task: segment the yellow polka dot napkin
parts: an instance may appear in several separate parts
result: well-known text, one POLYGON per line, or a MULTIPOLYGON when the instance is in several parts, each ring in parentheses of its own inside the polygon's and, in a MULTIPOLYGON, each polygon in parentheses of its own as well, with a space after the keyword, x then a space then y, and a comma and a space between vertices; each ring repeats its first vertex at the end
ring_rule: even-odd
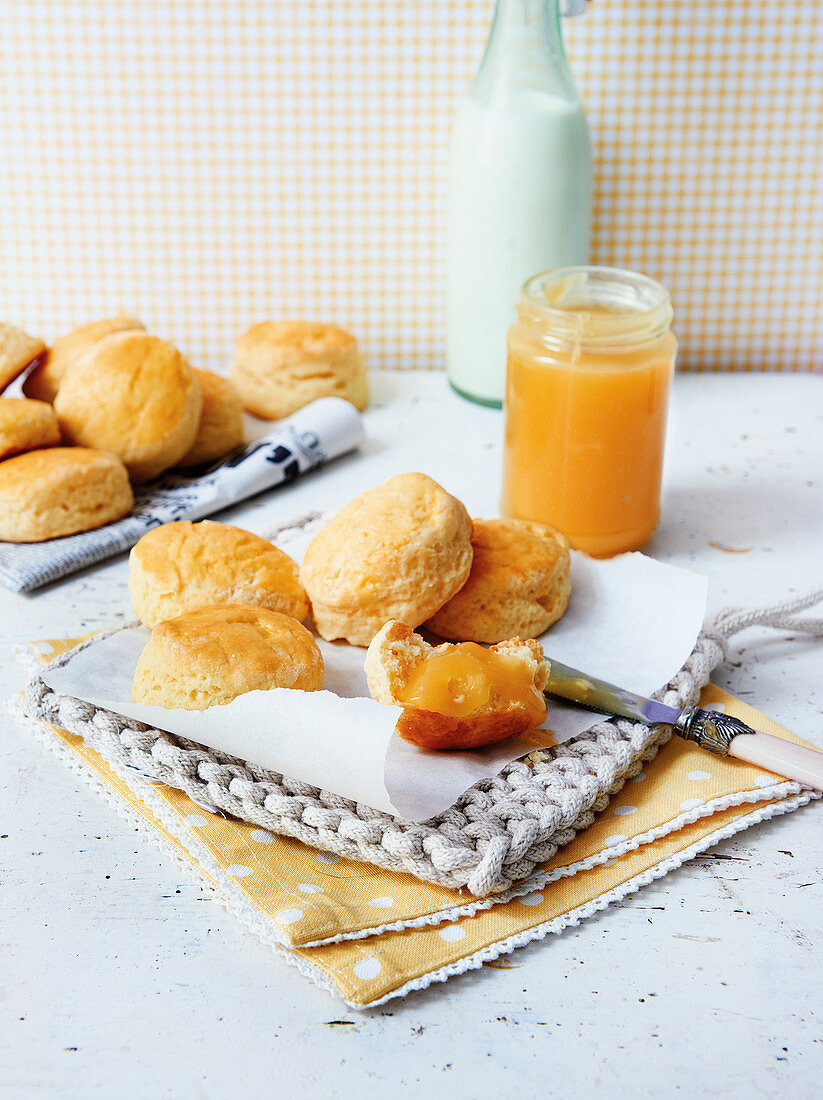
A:
MULTIPOLYGON (((414 877, 343 859, 202 807, 174 788, 148 781, 127 769, 117 775, 100 754, 64 729, 32 723, 50 748, 94 785, 126 817, 152 832, 190 872, 202 879, 248 927, 313 979, 355 1007, 368 1007, 482 965, 530 941, 562 930, 666 873, 719 840, 760 821, 794 809, 819 795, 742 762, 719 758, 675 737, 616 795, 596 820, 533 876, 505 895, 484 899, 419 881, 414 877)), ((763 715, 713 685, 705 687, 700 704, 725 709, 758 728, 794 741, 800 740, 763 715)), ((37 643, 37 655, 45 662, 76 644, 79 639, 37 643)))
MULTIPOLYGON (((0 126, 4 151, 0 161, 0 302, 7 318, 49 339, 79 323, 126 308, 185 349, 197 366, 224 369, 237 336, 252 322, 296 316, 334 321, 355 331, 372 365, 396 368, 442 366, 448 147, 453 110, 479 65, 494 0, 183 0, 128 3, 106 0, 15 0, 0 5, 0 126)), ((595 170, 594 261, 641 269, 671 288, 683 367, 701 370, 823 369, 823 66, 823 5, 815 0, 638 0, 593 0, 583 17, 564 21, 569 58, 592 128, 595 170)))

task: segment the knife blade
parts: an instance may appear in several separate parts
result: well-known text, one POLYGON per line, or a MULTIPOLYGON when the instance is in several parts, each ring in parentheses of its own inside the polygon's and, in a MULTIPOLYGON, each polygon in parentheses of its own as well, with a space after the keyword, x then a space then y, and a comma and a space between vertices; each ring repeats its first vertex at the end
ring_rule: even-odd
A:
POLYGON ((627 690, 548 658, 551 670, 544 693, 572 701, 588 709, 630 718, 649 724, 669 724, 678 735, 717 755, 730 755, 811 787, 823 791, 823 752, 753 729, 733 716, 692 706, 678 709, 627 690))

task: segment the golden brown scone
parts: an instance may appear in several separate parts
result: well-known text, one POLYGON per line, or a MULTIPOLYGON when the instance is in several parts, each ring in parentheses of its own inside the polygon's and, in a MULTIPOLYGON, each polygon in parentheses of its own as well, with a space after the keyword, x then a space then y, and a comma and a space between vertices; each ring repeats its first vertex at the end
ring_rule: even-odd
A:
POLYGON ((60 442, 60 432, 56 416, 52 407, 47 403, 34 400, 2 397, 0 401, 0 460, 9 455, 54 445, 60 442))
POLYGON ((351 501, 316 534, 306 551, 300 575, 310 599, 317 631, 326 639, 343 638, 355 645, 367 645, 387 620, 400 618, 414 627, 425 621, 465 583, 472 562, 471 521, 463 505, 432 479, 418 472, 395 476, 351 501))
POLYGON ((179 351, 170 344, 140 329, 111 334, 97 342, 85 355, 73 363, 63 378, 54 405, 63 433, 72 443, 106 450, 120 457, 134 482, 147 481, 178 462, 192 445, 197 432, 202 404, 201 388, 191 368, 179 351))
POLYGON ((396 729, 403 738, 420 747, 433 750, 474 748, 489 745, 540 726, 548 712, 543 694, 551 669, 537 641, 514 638, 485 649, 475 643, 443 644, 434 648, 402 622, 393 621, 386 623, 370 644, 364 663, 369 689, 376 701, 405 707, 396 729))
POLYGON ((237 342, 230 374, 239 391, 245 408, 256 416, 266 419, 278 419, 289 415, 315 399, 326 396, 338 396, 349 401, 361 410, 368 404, 369 394, 367 371, 352 335, 332 325, 301 321, 265 322, 252 326, 237 342))
POLYGON ((85 324, 58 338, 40 364, 28 375, 23 384, 23 392, 28 397, 53 403, 61 381, 67 369, 87 352, 99 341, 111 333, 136 329, 142 331, 144 327, 138 319, 128 314, 123 313, 111 318, 85 324))
POLYGON ((133 610, 140 620, 150 626, 198 608, 221 604, 261 606, 302 621, 308 615, 309 601, 300 580, 297 564, 286 554, 268 541, 240 528, 206 520, 195 524, 188 521, 172 522, 156 528, 144 535, 131 550, 129 586, 133 610))
POLYGON ((27 452, 0 463, 0 540, 15 542, 38 542, 94 529, 124 517, 132 509, 133 497, 125 467, 114 455, 84 448, 52 448, 27 452))
POLYGON ((46 347, 42 340, 30 336, 21 329, 5 322, 0 322, 0 393, 30 364, 45 352, 46 347))
POLYGON ((293 618, 265 608, 218 606, 191 611, 155 626, 136 666, 132 695, 136 703, 196 711, 227 703, 239 695, 252 691, 285 688, 313 691, 322 687, 323 658, 311 634, 293 618))
POLYGON ((212 461, 223 456, 241 445, 244 440, 244 428, 241 401, 235 385, 228 379, 211 372, 193 368, 194 374, 201 386, 203 402, 197 434, 191 447, 178 464, 185 467, 212 461))
POLYGON ((565 536, 550 527, 517 519, 473 520, 472 546, 474 554, 468 581, 426 624, 430 630, 441 637, 456 641, 498 642, 516 635, 525 638, 537 637, 562 616, 568 604, 571 589, 569 545, 565 536))

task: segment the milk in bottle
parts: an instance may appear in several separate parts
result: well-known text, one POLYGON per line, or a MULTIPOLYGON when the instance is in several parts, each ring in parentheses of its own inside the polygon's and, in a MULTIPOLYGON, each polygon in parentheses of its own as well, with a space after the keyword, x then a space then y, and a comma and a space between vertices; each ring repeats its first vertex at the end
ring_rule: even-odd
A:
POLYGON ((452 133, 449 184, 446 369, 452 386, 465 396, 485 404, 501 405, 505 383, 507 330, 515 318, 520 287, 531 275, 551 268, 588 263, 591 213, 591 162, 588 131, 583 108, 572 81, 563 49, 557 0, 498 0, 487 47, 479 70, 466 97, 459 106, 452 133))

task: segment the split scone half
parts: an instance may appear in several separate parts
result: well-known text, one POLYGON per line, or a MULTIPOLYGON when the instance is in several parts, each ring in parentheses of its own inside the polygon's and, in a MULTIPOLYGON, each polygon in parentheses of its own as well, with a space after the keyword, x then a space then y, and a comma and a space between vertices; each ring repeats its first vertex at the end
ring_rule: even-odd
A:
POLYGON ((487 648, 473 642, 432 646, 405 624, 395 620, 386 623, 370 643, 364 664, 370 693, 376 701, 405 708, 396 728, 400 736, 421 748, 431 750, 461 750, 487 746, 542 725, 548 711, 543 691, 549 679, 550 665, 537 641, 512 638, 487 648))

